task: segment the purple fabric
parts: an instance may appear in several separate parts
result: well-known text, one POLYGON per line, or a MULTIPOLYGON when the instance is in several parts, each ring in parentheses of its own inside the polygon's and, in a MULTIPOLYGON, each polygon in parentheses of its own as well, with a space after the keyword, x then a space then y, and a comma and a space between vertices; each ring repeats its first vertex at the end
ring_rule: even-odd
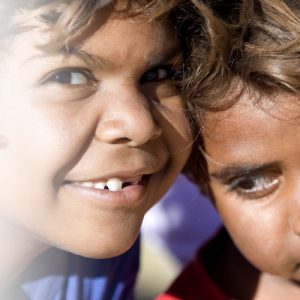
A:
POLYGON ((208 198, 201 194, 197 186, 188 180, 184 175, 180 175, 172 187, 159 203, 154 206, 146 215, 142 228, 143 234, 161 244, 175 257, 184 264, 192 257, 198 247, 205 243, 219 228, 221 224, 220 219, 211 202, 208 198))
POLYGON ((127 252, 120 256, 108 259, 89 259, 72 254, 53 248, 39 256, 25 271, 9 290, 7 290, 0 295, 0 299, 11 300, 113 300, 132 300, 134 285, 139 265, 139 240, 137 240, 133 247, 127 252))

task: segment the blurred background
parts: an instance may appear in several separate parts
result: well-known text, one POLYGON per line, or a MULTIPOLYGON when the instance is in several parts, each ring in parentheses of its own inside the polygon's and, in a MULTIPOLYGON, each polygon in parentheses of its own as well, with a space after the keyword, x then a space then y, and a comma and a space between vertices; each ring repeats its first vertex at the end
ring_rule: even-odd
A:
POLYGON ((136 288, 136 300, 151 300, 160 293, 168 288, 171 283, 176 277, 183 267, 195 253, 197 249, 207 241, 221 226, 221 222, 218 215, 210 201, 200 192, 198 188, 183 175, 179 175, 175 183, 163 199, 148 212, 145 217, 142 228, 141 241, 141 266, 136 288))

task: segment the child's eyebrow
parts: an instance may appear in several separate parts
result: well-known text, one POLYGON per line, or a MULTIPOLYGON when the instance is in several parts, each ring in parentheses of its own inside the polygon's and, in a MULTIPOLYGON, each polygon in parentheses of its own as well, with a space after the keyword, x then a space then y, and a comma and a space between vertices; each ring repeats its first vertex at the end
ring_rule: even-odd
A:
POLYGON ((104 58, 97 55, 94 55, 81 50, 75 49, 73 49, 69 51, 63 51, 58 53, 50 54, 46 54, 48 53, 34 55, 25 60, 25 64, 33 60, 44 59, 48 57, 56 57, 60 55, 64 55, 65 57, 72 56, 72 55, 77 57, 84 62, 89 66, 93 67, 108 68, 110 69, 116 67, 114 63, 104 58))
POLYGON ((70 54, 75 56, 81 60, 90 67, 94 67, 104 69, 113 69, 117 67, 115 63, 104 58, 100 56, 93 54, 87 52, 80 49, 72 49, 71 51, 66 54, 70 54))
MULTIPOLYGON (((63 55, 67 57, 70 56, 75 56, 79 59, 83 61, 88 67, 94 68, 98 68, 106 70, 112 70, 118 67, 118 64, 112 61, 108 60, 101 56, 95 54, 89 53, 81 49, 76 49, 74 48, 67 51, 62 51, 58 53, 52 54, 47 53, 34 55, 25 60, 25 64, 33 60, 40 59, 44 59, 48 57, 54 57, 59 55, 63 55)), ((179 43, 171 43, 170 45, 165 47, 159 54, 152 54, 148 59, 149 68, 155 66, 161 63, 176 59, 180 62, 181 59, 182 49, 179 43)))
POLYGON ((230 179, 236 177, 263 172, 279 172, 280 170, 280 162, 277 161, 264 164, 235 164, 229 165, 220 169, 220 170, 210 173, 209 176, 218 180, 225 182, 230 179))
MULTIPOLYGON (((80 49, 72 49, 69 53, 77 57, 86 63, 88 66, 93 67, 97 67, 103 69, 113 69, 117 67, 115 63, 97 55, 89 53, 80 49)), ((169 61, 178 58, 180 61, 179 57, 182 52, 180 45, 176 44, 175 45, 171 45, 171 47, 166 47, 160 55, 154 55, 149 57, 149 67, 154 66, 159 64, 163 62, 169 61)))

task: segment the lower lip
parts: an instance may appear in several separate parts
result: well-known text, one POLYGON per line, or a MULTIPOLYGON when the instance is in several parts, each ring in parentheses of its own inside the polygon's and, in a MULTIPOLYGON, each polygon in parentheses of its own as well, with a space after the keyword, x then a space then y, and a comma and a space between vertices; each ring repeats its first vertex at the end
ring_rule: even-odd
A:
POLYGON ((72 193, 71 197, 75 198, 79 197, 86 201, 91 201, 95 202, 98 206, 99 204, 109 206, 135 206, 139 204, 142 200, 145 193, 148 180, 144 183, 128 186, 118 191, 110 191, 106 189, 102 190, 90 187, 86 187, 76 184, 69 183, 65 185, 72 193))

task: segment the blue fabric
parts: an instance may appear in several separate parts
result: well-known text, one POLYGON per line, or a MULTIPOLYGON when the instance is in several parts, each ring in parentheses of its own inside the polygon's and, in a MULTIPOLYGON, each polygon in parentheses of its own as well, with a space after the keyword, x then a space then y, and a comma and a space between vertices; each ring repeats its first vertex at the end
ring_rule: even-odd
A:
POLYGON ((0 295, 0 299, 11 300, 113 300, 133 300, 133 289, 138 269, 139 259, 139 240, 137 240, 133 247, 123 255, 108 259, 91 259, 82 257, 53 248, 39 256, 27 269, 11 289, 4 294, 0 295))

